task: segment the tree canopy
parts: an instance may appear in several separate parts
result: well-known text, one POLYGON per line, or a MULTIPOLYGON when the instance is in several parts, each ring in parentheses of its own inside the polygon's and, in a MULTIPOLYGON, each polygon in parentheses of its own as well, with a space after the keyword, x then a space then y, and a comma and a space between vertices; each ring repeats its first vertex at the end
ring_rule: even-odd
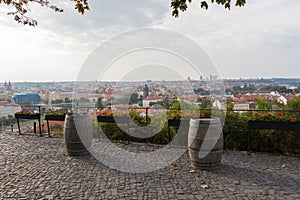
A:
MULTIPOLYGON (((30 4, 35 3, 48 8, 56 12, 63 12, 63 9, 51 4, 49 0, 0 0, 0 4, 3 4, 12 7, 12 11, 7 14, 12 15, 17 22, 26 25, 33 26, 37 26, 37 20, 31 18, 27 15, 29 10, 30 4)), ((180 12, 184 12, 188 9, 188 4, 192 2, 192 0, 171 0, 172 15, 175 17, 178 17, 180 12)), ((215 3, 222 6, 226 9, 230 9, 232 4, 231 0, 206 0, 200 2, 200 7, 207 10, 209 6, 208 2, 215 3)), ((90 9, 88 4, 88 0, 70 0, 74 2, 75 6, 74 8, 80 13, 83 14, 90 9)), ((235 0, 235 5, 240 7, 245 5, 246 0, 235 0)))

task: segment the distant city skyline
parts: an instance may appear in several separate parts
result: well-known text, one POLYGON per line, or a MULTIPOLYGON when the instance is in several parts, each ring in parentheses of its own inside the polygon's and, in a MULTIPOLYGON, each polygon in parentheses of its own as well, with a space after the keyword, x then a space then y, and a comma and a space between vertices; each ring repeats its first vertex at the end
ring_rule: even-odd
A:
MULTIPOLYGON (((220 74, 219 78, 225 79, 254 78, 300 78, 300 62, 298 56, 300 49, 300 2, 296 0, 290 0, 287 4, 286 0, 271 0, 249 1, 243 9, 234 7, 229 11, 219 6, 214 5, 206 11, 199 8, 199 2, 195 1, 190 5, 187 13, 182 13, 178 19, 171 16, 171 10, 169 6, 169 2, 157 0, 133 1, 121 1, 112 0, 107 2, 90 1, 91 10, 83 16, 77 14, 71 1, 57 1, 58 6, 63 8, 64 12, 59 14, 36 6, 32 6, 30 16, 38 19, 39 25, 35 28, 23 26, 14 22, 11 16, 5 15, 8 11, 6 7, 1 7, 0 23, 1 65, 0 82, 9 81, 15 82, 30 81, 40 82, 51 81, 75 81, 82 65, 94 49, 102 42, 122 32, 147 27, 155 27, 178 32, 197 42, 207 53, 215 64, 220 74)), ((178 75, 185 78, 185 71, 181 70, 178 75)), ((148 74, 150 79, 156 74, 148 74)), ((199 77, 190 77, 194 79, 199 77)))
MULTIPOLYGON (((63 83, 76 82, 76 80, 45 80, 41 81, 33 80, 21 80, 15 81, 7 80, 0 80, 1 87, 2 86, 3 86, 5 82, 6 81, 6 82, 10 81, 12 83, 10 84, 17 83, 63 83)), ((236 78, 224 78, 220 79, 220 78, 214 80, 237 80, 235 81, 242 80, 261 80, 284 79, 292 80, 296 79, 300 81, 300 77, 255 77, 257 78, 249 77, 240 77, 236 78)), ((163 79, 155 79, 135 80, 94 80, 100 83, 103 82, 103 83, 116 82, 147 82, 151 81, 156 82, 161 82, 165 81, 169 82, 176 81, 188 81, 189 79, 188 80, 189 77, 184 78, 186 79, 167 80, 163 79)), ((206 78, 208 79, 199 79, 201 78, 195 79, 191 78, 191 80, 196 81, 200 81, 200 80, 204 81, 208 81, 209 79, 209 77, 206 78)), ((90 82, 94 82, 92 81, 87 81, 90 82)))

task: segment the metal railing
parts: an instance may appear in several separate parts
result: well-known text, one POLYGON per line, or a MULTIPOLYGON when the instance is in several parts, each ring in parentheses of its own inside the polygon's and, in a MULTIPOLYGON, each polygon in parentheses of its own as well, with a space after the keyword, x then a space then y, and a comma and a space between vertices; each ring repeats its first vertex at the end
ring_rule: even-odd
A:
MULTIPOLYGON (((300 153, 300 131, 296 128, 293 130, 286 130, 281 127, 277 129, 275 128, 271 130, 266 130, 262 128, 256 129, 249 127, 249 123, 247 118, 241 116, 250 116, 254 113, 269 113, 273 114, 278 113, 282 113, 285 115, 291 115, 298 116, 300 120, 300 110, 260 110, 256 109, 248 110, 238 109, 240 110, 217 110, 219 113, 221 118, 224 117, 225 121, 223 121, 223 131, 225 138, 225 148, 230 149, 260 151, 270 151, 272 152, 281 151, 284 147, 285 151, 291 151, 295 153, 300 153)), ((165 139, 164 144, 172 140, 172 135, 176 134, 176 128, 179 124, 173 124, 167 120, 165 122, 165 139), (170 129, 173 125, 175 129, 170 129)), ((144 115, 145 121, 151 120, 152 117, 150 111, 151 107, 136 107, 138 108, 117 109, 120 110, 135 110, 133 109, 145 110, 144 115)), ((51 106, 42 106, 29 106, 41 114, 42 125, 43 123, 44 115, 47 108, 51 108, 51 106)), ((0 127, 3 129, 14 131, 16 130, 16 125, 12 123, 12 124, 0 127)), ((93 107, 77 107, 86 112, 96 111, 97 108, 93 107)), ((203 111, 210 111, 210 109, 192 109, 189 111, 196 111, 196 113, 200 113, 203 111)), ((181 118, 177 120, 190 120, 187 118, 185 119, 181 118)), ((168 113, 170 110, 165 109, 168 113)), ((46 130, 42 130, 43 134, 46 130)), ((289 125, 293 127, 293 124, 289 125)))

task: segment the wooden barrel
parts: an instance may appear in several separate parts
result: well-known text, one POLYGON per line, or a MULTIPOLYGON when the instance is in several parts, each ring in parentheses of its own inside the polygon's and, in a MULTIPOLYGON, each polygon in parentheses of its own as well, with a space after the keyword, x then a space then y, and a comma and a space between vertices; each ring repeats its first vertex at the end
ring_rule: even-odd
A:
POLYGON ((201 118, 197 119, 190 119, 190 125, 188 135, 188 142, 189 152, 192 168, 209 169, 213 169, 219 166, 221 162, 223 151, 223 135, 221 126, 221 122, 219 118, 201 118))
POLYGON ((89 155, 89 149, 91 148, 91 144, 93 135, 92 124, 90 117, 88 114, 67 114, 66 117, 64 125, 64 139, 68 154, 71 156, 89 155))

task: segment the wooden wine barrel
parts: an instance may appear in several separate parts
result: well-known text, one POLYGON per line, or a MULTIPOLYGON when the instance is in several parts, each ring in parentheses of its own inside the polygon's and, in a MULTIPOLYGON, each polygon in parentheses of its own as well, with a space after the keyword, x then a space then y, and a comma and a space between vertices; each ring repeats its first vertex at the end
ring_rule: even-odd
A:
POLYGON ((64 139, 68 154, 71 156, 75 156, 88 155, 89 153, 89 149, 91 148, 91 144, 93 135, 92 124, 90 117, 88 114, 67 114, 66 117, 64 125, 64 139))
POLYGON ((223 151, 223 135, 222 131, 221 122, 219 118, 200 118, 198 119, 190 119, 190 125, 188 135, 188 141, 189 153, 191 164, 193 168, 206 169, 213 169, 219 166, 221 162, 223 151))

